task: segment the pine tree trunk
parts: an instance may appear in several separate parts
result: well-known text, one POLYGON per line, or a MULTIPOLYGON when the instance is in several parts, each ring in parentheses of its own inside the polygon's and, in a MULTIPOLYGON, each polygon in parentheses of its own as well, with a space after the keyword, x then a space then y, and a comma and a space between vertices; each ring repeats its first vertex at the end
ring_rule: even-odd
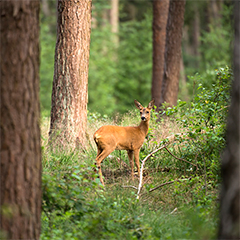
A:
POLYGON ((0 5, 1 15, 1 40, 1 115, 1 165, 0 182, 1 216, 0 220, 1 224, 1 230, 5 235, 4 239, 39 239, 40 235, 41 195, 41 159, 40 130, 39 126, 40 118, 39 93, 39 16, 40 6, 39 1, 25 0, 20 1, 2 1, 0 5))
MULTIPOLYGON (((110 17, 111 30, 113 34, 113 42, 116 48, 117 46, 118 48, 119 40, 118 34, 119 22, 119 0, 111 0, 111 4, 110 17)), ((115 53, 113 57, 113 61, 116 61, 117 59, 117 54, 115 53)))
POLYGON ((55 145, 64 146, 67 144, 72 144, 73 149, 79 143, 83 148, 85 144, 85 134, 87 119, 88 83, 89 55, 91 24, 91 0, 58 0, 58 21, 57 38, 55 54, 54 78, 53 82, 51 115, 50 134, 50 138, 55 145))
POLYGON ((219 228, 218 239, 240 239, 240 171, 240 126, 239 128, 240 120, 240 52, 240 19, 239 15, 240 5, 239 1, 236 1, 234 5, 235 13, 235 30, 234 53, 234 57, 233 61, 234 67, 234 81, 232 87, 232 92, 231 107, 230 105, 228 120, 226 136, 227 140, 227 144, 222 160, 222 180, 223 178, 221 194, 220 215, 220 223, 219 228))
POLYGON ((199 62, 199 56, 200 40, 200 18, 198 6, 196 2, 194 2, 194 11, 195 17, 194 15, 193 30, 193 47, 194 54, 197 58, 199 62))
POLYGON ((184 20, 185 0, 180 1, 178 0, 170 0, 169 13, 167 27, 167 35, 165 51, 165 64, 163 80, 162 85, 162 94, 163 98, 161 103, 166 102, 171 106, 176 105, 177 101, 178 92, 179 84, 180 66, 181 56, 181 47, 182 31, 184 20))
POLYGON ((119 0, 111 0, 111 4, 110 17, 110 23, 112 28, 112 32, 114 33, 118 33, 119 17, 119 0))
POLYGON ((221 27, 221 17, 222 7, 223 3, 222 0, 212 0, 208 2, 208 15, 210 23, 211 24, 215 27, 221 27))
POLYGON ((171 0, 164 0, 160 1, 157 0, 153 1, 153 21, 152 25, 153 35, 153 59, 152 82, 152 89, 151 91, 152 97, 155 101, 155 105, 157 106, 157 111, 159 110, 160 104, 161 103, 163 102, 162 97, 162 93, 161 93, 163 77, 164 72, 165 58, 164 56, 166 43, 166 31, 169 9, 169 1, 171 0))

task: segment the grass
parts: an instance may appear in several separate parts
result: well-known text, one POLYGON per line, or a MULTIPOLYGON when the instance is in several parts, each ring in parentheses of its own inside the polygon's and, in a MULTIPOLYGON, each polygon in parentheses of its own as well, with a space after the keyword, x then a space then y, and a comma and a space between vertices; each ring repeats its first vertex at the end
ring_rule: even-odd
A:
MULTIPOLYGON (((138 186, 138 178, 132 181, 130 175, 130 169, 126 152, 114 151, 102 164, 103 173, 105 177, 106 189, 102 188, 96 174, 93 169, 97 150, 92 137, 94 132, 102 125, 113 124, 128 126, 136 125, 140 122, 138 112, 132 111, 125 115, 112 119, 94 114, 89 114, 87 130, 88 141, 86 151, 72 150, 59 153, 51 151, 47 145, 49 122, 48 118, 42 119, 43 179, 43 198, 42 231, 41 239, 214 239, 216 235, 218 220, 217 204, 218 187, 206 186, 204 176, 197 173, 187 164, 172 157, 167 151, 163 150, 154 155, 145 165, 144 178, 145 183, 142 190, 140 199, 136 200, 136 190, 129 186, 138 186), (149 193, 149 189, 158 185, 177 179, 185 179, 164 186, 149 193)), ((173 119, 165 119, 158 123, 152 120, 150 124, 150 133, 143 146, 139 156, 141 160, 160 142, 166 137, 183 131, 173 119)), ((168 148, 176 155, 180 157, 179 146, 173 144, 168 148)))

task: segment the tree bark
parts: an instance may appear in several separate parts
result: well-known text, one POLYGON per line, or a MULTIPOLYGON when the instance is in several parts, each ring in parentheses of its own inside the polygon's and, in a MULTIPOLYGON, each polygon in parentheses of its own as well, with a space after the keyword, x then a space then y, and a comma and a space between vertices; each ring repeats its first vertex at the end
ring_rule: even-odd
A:
POLYGON ((177 101, 179 83, 180 67, 181 53, 181 49, 182 29, 184 21, 185 0, 171 0, 169 7, 169 13, 167 27, 167 37, 165 51, 165 64, 163 80, 162 85, 162 99, 161 103, 167 102, 171 106, 176 105, 177 101))
POLYGON ((19 1, 1 1, 0 6, 1 40, 1 122, 0 126, 1 146, 1 168, 0 179, 1 183, 0 187, 1 213, 0 221, 4 239, 39 239, 40 235, 41 195, 41 157, 40 130, 39 126, 40 118, 39 91, 39 16, 40 6, 39 1, 25 0, 19 1))
POLYGON ((239 125, 240 121, 240 78, 240 72, 239 68, 240 64, 240 19, 239 15, 240 5, 239 1, 236 1, 234 6, 235 12, 234 11, 235 19, 235 35, 233 63, 234 67, 234 80, 232 88, 232 98, 230 107, 229 112, 226 137, 227 139, 227 144, 222 160, 222 178, 223 178, 221 194, 220 215, 220 221, 218 237, 220 239, 240 239, 240 194, 240 175, 239 177, 240 169, 240 140, 239 142, 240 129, 239 125))
POLYGON ((152 81, 152 87, 151 91, 152 97, 155 101, 155 105, 157 106, 157 112, 159 109, 160 105, 163 101, 162 96, 162 83, 164 71, 165 59, 164 53, 165 55, 166 37, 166 32, 167 24, 169 9, 169 1, 171 0, 161 0, 163 1, 154 0, 153 3, 153 21, 152 25, 153 35, 153 58, 152 81))
POLYGON ((51 143, 60 146, 66 146, 67 143, 72 144, 73 149, 79 143, 83 148, 85 144, 85 132, 87 120, 88 82, 89 56, 91 24, 91 0, 58 0, 58 19, 57 38, 55 54, 54 79, 53 82, 51 115, 50 134, 51 143))

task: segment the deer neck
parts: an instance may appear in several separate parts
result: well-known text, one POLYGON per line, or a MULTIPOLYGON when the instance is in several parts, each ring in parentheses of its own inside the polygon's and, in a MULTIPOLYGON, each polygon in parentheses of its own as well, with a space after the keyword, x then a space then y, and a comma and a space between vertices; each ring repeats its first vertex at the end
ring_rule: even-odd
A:
POLYGON ((140 126, 139 124, 139 129, 143 132, 145 136, 147 135, 149 126, 149 120, 147 121, 141 121, 140 126))

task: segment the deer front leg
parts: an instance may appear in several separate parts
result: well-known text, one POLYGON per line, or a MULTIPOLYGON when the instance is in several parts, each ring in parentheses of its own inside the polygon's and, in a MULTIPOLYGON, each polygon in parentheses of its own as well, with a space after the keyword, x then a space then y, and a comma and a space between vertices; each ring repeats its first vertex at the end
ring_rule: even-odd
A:
POLYGON ((131 172, 132 180, 134 179, 134 166, 133 155, 133 151, 131 150, 129 150, 127 151, 130 164, 131 168, 131 172))
POLYGON ((134 150, 134 157, 137 168, 138 174, 139 177, 140 175, 140 170, 139 155, 140 149, 136 149, 138 150, 134 150))

